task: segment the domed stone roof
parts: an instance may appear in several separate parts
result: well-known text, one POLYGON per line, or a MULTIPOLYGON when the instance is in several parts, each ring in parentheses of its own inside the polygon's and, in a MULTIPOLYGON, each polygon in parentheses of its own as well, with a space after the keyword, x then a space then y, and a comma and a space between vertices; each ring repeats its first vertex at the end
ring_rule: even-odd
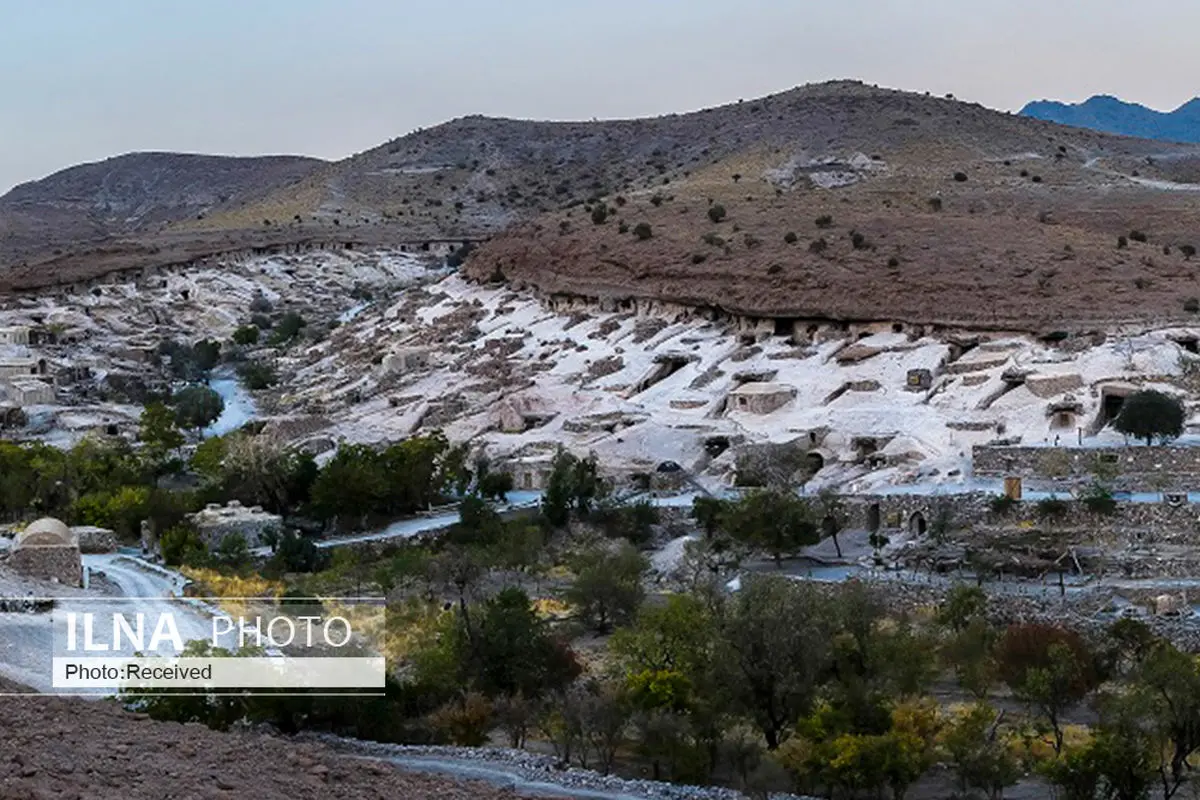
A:
POLYGON ((23 531, 17 534, 14 541, 13 549, 35 546, 66 546, 71 547, 79 545, 76 538, 68 527, 62 521, 52 518, 42 518, 32 523, 23 531))

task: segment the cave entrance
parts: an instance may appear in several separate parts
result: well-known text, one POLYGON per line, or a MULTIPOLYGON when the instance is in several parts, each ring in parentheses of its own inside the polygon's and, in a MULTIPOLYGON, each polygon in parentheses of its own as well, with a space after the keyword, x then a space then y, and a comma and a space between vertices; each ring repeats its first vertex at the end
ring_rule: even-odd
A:
POLYGON ((821 453, 813 451, 808 453, 805 458, 808 471, 811 475, 815 475, 823 469, 825 465, 825 458, 821 453))
POLYGON ((1102 399, 1101 418, 1101 427, 1105 427, 1111 424, 1120 414, 1123 409, 1125 399, 1125 395, 1105 394, 1102 399))
POLYGON ((868 506, 867 513, 867 530, 871 533, 877 533, 881 526, 881 511, 879 503, 873 503, 868 506))
POLYGON ((780 337, 789 337, 793 336, 797 324, 797 320, 790 318, 776 318, 773 320, 774 326, 774 335, 780 337))
POLYGON ((924 536, 927 530, 927 522, 925 516, 920 512, 915 512, 910 516, 908 528, 910 533, 914 536, 924 536))

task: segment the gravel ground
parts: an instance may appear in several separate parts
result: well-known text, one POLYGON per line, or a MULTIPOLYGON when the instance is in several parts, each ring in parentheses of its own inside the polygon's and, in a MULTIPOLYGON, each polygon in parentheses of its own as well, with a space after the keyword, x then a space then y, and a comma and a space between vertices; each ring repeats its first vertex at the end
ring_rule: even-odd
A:
MULTIPOLYGON (((560 769, 555 757, 502 748, 483 748, 402 746, 362 742, 328 736, 313 736, 313 740, 340 750, 422 772, 440 772, 475 777, 533 793, 558 791, 570 797, 604 800, 745 800, 745 795, 735 790, 717 787, 685 786, 647 780, 632 780, 576 768, 560 769)), ((778 800, 804 800, 794 795, 773 795, 778 800)))

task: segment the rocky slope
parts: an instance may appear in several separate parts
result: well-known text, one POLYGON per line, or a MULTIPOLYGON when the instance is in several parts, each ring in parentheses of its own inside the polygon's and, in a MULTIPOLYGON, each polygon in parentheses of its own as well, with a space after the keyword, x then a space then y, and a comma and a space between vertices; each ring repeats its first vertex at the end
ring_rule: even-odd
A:
POLYGON ((1129 103, 1108 95, 1097 95, 1080 104, 1070 104, 1046 100, 1031 102, 1019 113, 1036 119, 1126 136, 1178 142, 1200 142, 1200 98, 1196 98, 1170 112, 1160 112, 1135 103, 1129 103))
POLYGON ((209 186, 211 168, 188 157, 168 169, 159 156, 117 158, 119 170, 94 164, 16 189, 0 203, 0 290, 41 286, 126 268, 184 262, 207 254, 319 241, 367 246, 495 237, 469 268, 476 278, 501 277, 548 292, 614 299, 637 297, 719 308, 749 316, 836 319, 880 319, 1040 331, 1067 321, 1085 327, 1150 316, 1171 321, 1199 290, 1189 257, 1200 190, 1200 146, 1136 140, 1065 127, 945 99, 838 81, 683 115, 637 120, 554 123, 470 117, 422 130, 332 165, 300 160, 236 160, 209 186), (1118 236, 1144 231, 1148 240, 1117 249, 1118 236), (649 239, 634 237, 642 222, 651 226, 649 239))

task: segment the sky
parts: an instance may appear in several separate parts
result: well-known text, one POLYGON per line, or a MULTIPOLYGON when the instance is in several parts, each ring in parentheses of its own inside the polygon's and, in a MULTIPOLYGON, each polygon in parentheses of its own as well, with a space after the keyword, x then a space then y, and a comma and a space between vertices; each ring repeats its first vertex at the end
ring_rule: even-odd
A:
POLYGON ((829 79, 852 78, 895 88, 946 94, 999 109, 1016 110, 1035 98, 1080 101, 1100 92, 1168 111, 1200 93, 1199 3, 1189 0, 657 0, 0 0, 0 191, 74 164, 144 149, 244 155, 286 152, 338 159, 415 130, 468 114, 547 119, 614 118, 688 111, 829 79))

